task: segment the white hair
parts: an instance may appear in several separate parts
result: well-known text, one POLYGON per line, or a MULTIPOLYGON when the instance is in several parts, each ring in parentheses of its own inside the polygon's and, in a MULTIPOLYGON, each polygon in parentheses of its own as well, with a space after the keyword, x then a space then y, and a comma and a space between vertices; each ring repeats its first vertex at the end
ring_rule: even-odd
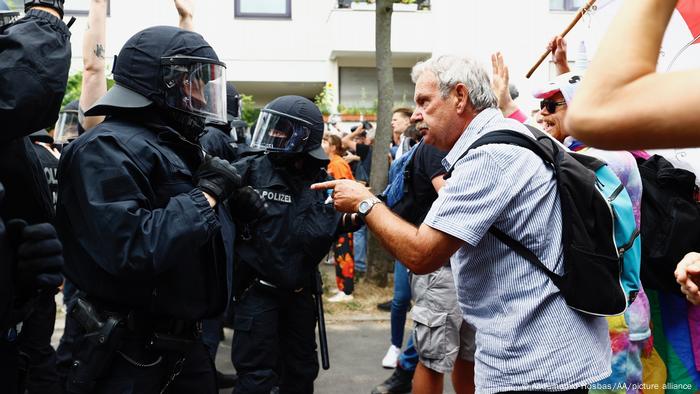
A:
POLYGON ((493 108, 497 107, 497 100, 492 90, 489 77, 485 69, 475 61, 469 58, 452 55, 443 55, 438 57, 432 57, 425 61, 417 63, 412 70, 411 76, 414 83, 425 72, 430 72, 435 75, 439 83, 439 88, 442 98, 447 98, 452 89, 459 83, 465 84, 468 90, 470 103, 477 112, 487 108, 493 108))

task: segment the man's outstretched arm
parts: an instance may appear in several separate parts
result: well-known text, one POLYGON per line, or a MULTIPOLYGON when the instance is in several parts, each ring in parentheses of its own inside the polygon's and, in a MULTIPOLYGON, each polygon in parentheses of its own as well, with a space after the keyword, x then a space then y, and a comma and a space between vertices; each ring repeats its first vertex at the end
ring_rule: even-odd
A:
MULTIPOLYGON (((438 269, 463 245, 463 241, 459 239, 423 224, 417 228, 394 213, 384 204, 376 204, 364 219, 369 228, 387 250, 411 270, 417 274, 427 274, 438 269)), ((336 180, 312 185, 312 189, 334 189, 333 197, 335 208, 341 212, 352 213, 357 212, 360 202, 374 196, 367 188, 357 182, 349 180, 336 180)))

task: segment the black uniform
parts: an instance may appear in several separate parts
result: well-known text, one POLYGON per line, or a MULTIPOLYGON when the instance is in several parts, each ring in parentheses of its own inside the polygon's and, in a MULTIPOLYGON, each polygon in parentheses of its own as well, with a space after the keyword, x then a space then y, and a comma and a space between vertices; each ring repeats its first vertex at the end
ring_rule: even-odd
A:
POLYGON ((324 169, 328 160, 320 146, 323 129, 322 115, 312 102, 297 96, 284 96, 273 101, 262 110, 253 138, 252 149, 265 148, 267 153, 252 154, 234 163, 245 182, 249 184, 268 202, 267 216, 238 227, 235 249, 236 269, 234 276, 235 301, 234 308, 234 336, 232 348, 232 360, 239 377, 234 393, 268 393, 277 385, 282 393, 312 393, 314 381, 319 369, 315 339, 315 280, 318 273, 318 264, 327 253, 339 233, 340 216, 327 201, 327 192, 309 189, 311 184, 330 179, 324 169))
MULTIPOLYGON (((154 124, 147 126, 133 122, 109 118, 83 137, 77 139, 64 150, 59 168, 59 204, 57 210, 57 221, 67 260, 65 275, 97 306, 127 314, 134 311, 153 324, 167 325, 177 319, 184 321, 194 331, 195 321, 216 316, 224 310, 226 297, 225 262, 218 218, 200 190, 195 189, 193 174, 203 159, 199 147, 186 142, 173 130, 163 125, 154 124)), ((147 364, 157 359, 160 353, 134 349, 133 358, 147 364)))
POLYGON ((217 210, 224 209, 224 202, 241 181, 232 167, 219 159, 205 158, 201 147, 193 142, 202 131, 205 113, 216 111, 216 90, 210 90, 205 102, 198 87, 223 81, 222 65, 209 45, 198 34, 171 27, 153 27, 138 33, 125 44, 117 58, 114 75, 117 84, 88 111, 87 115, 107 115, 106 120, 64 148, 59 166, 59 196, 57 208, 57 226, 64 245, 66 260, 65 275, 80 289, 80 296, 67 318, 79 322, 84 335, 77 340, 73 353, 75 362, 68 379, 68 392, 135 393, 182 392, 216 393, 214 366, 200 338, 202 319, 220 316, 226 304, 225 256, 217 210), (116 327, 97 344, 93 339, 98 331, 111 326, 116 327), (220 202, 213 210, 203 192, 220 202), (97 314, 92 313, 84 300, 92 305, 97 314), (94 319, 103 321, 103 326, 92 323, 94 319))
POLYGON ((236 161, 240 155, 237 143, 226 130, 226 127, 212 125, 208 125, 205 130, 205 133, 199 138, 199 142, 204 150, 209 154, 216 156, 231 162, 236 161))
POLYGON ((46 179, 49 186, 52 204, 55 206, 57 201, 58 183, 57 172, 59 159, 55 156, 45 147, 34 142, 34 149, 40 162, 46 179))
MULTIPOLYGON (((55 122, 66 87, 71 55, 70 34, 65 24, 58 18, 44 11, 29 10, 24 18, 0 29, 0 181, 4 185, 6 193, 4 201, 0 206, 0 215, 5 222, 11 219, 21 219, 31 224, 51 222, 53 217, 53 205, 42 167, 31 143, 25 136, 55 122)), ((3 383, 3 389, 14 393, 17 382, 17 347, 23 347, 23 366, 34 366, 53 356, 42 351, 48 349, 51 354, 50 342, 54 320, 51 316, 40 316, 36 313, 25 313, 34 310, 55 311, 52 292, 48 291, 37 297, 17 301, 12 298, 18 292, 27 289, 15 289, 14 259, 2 257, 0 279, 0 325, 2 348, 0 352, 0 379, 3 383), (17 321, 24 321, 22 330, 18 336, 12 331, 17 321), (23 313, 11 314, 11 310, 22 306, 23 313), (38 353, 33 350, 44 349, 38 353)), ((37 380, 30 369, 30 383, 38 383, 29 390, 51 392, 56 380, 51 361, 46 361, 47 368, 37 380)))
POLYGON ((244 177, 268 202, 268 216, 254 223, 239 227, 235 249, 237 269, 234 276, 235 287, 242 293, 234 307, 234 338, 232 348, 232 360, 239 377, 235 393, 269 393, 274 386, 279 385, 281 393, 311 393, 319 368, 315 339, 315 306, 312 293, 318 263, 328 252, 338 234, 337 230, 340 217, 334 210, 332 204, 325 204, 327 193, 308 189, 311 184, 331 179, 322 171, 305 178, 282 166, 276 166, 268 155, 257 155, 238 162, 236 166, 244 177))
POLYGON ((144 309, 163 316, 194 320, 213 315, 222 310, 226 279, 218 274, 223 262, 218 219, 201 192, 195 188, 193 174, 203 159, 200 148, 184 140, 173 130, 162 124, 152 123, 147 126, 131 121, 110 117, 82 138, 76 140, 64 150, 59 170, 59 202, 57 216, 59 231, 63 240, 66 256, 71 256, 64 272, 78 288, 92 297, 112 303, 119 307, 144 309), (112 239, 103 243, 105 235, 112 239))

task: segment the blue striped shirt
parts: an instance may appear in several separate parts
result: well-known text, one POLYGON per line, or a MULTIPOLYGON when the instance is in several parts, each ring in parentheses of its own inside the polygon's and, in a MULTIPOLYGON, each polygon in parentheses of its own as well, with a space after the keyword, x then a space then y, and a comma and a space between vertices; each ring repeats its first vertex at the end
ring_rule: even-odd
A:
MULTIPOLYGON (((428 226, 463 240, 465 244, 452 256, 451 263, 461 309, 465 320, 477 328, 475 364, 477 393, 531 390, 561 391, 576 388, 602 379, 610 374, 610 347, 606 319, 577 313, 568 307, 556 287, 546 275, 488 233, 489 226, 494 225, 533 251, 549 269, 561 274, 563 270, 562 215, 553 171, 535 154, 524 148, 502 144, 493 144, 474 149, 458 162, 452 175, 440 192, 424 222, 428 226)), ((508 129, 531 135, 526 127, 514 120, 505 119, 497 109, 486 109, 475 117, 442 162, 449 169, 464 151, 480 137, 490 131, 508 129)))

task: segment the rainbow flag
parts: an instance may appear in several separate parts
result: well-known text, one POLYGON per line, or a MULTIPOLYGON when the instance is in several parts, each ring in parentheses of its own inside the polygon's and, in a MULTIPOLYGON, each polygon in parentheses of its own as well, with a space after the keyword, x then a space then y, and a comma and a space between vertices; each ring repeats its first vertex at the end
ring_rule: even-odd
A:
POLYGON ((700 391, 700 308, 690 305, 684 298, 679 295, 651 290, 646 290, 650 305, 654 343, 654 348, 665 364, 667 375, 665 389, 666 394, 686 394, 700 391))

